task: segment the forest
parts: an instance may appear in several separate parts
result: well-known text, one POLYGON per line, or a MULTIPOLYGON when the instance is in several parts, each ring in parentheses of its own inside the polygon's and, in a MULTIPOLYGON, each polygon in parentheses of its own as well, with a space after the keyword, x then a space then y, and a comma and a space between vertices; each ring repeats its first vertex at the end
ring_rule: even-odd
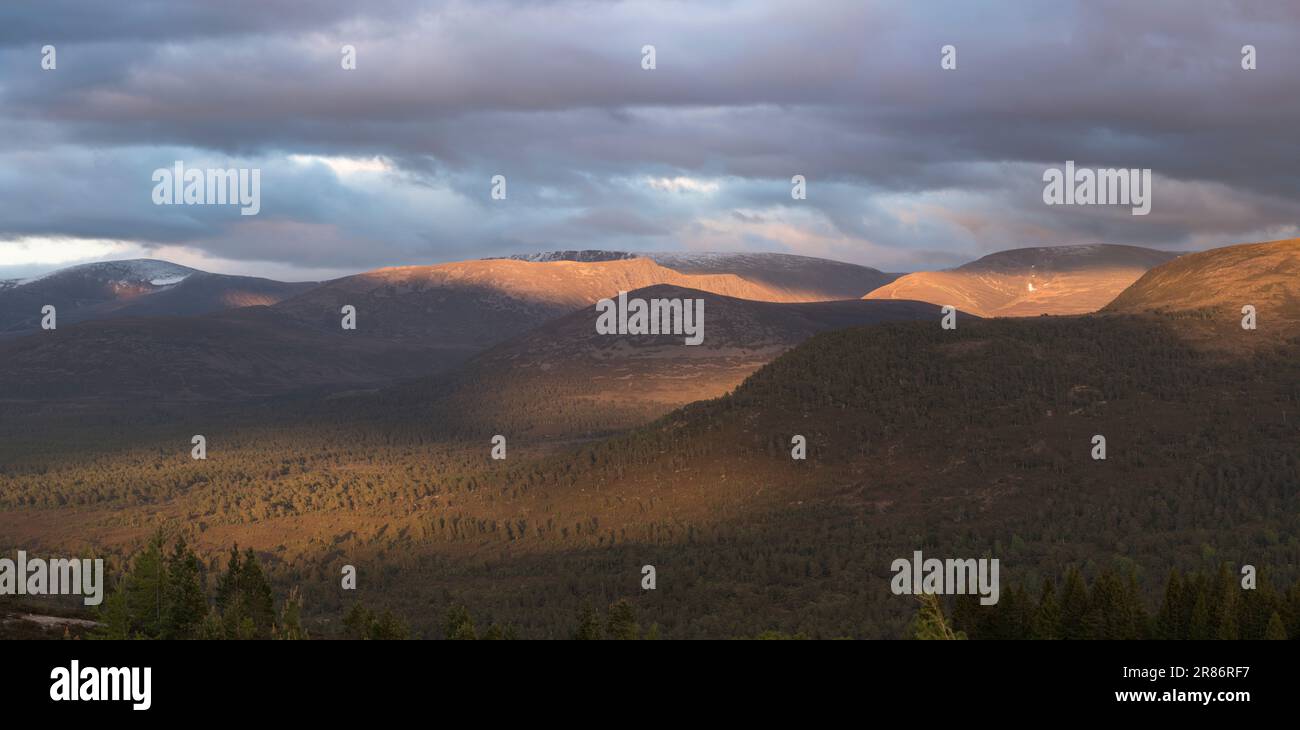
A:
MULTIPOLYGON (((405 390, 402 396, 283 399, 232 408, 170 409, 151 403, 132 411, 29 414, 0 421, 0 546, 102 555, 120 572, 160 529, 183 539, 208 575, 228 569, 230 545, 252 552, 276 595, 302 598, 300 625, 309 636, 343 636, 343 620, 357 603, 401 619, 414 636, 437 637, 454 606, 469 607, 479 628, 531 638, 570 638, 582 609, 625 602, 662 638, 727 638, 764 635, 870 638, 905 637, 916 612, 914 601, 888 593, 889 563, 918 549, 933 555, 1000 558, 1004 577, 1039 599, 1048 580, 1060 587, 1071 568, 1095 580, 1113 570, 1154 613, 1169 573, 1214 573, 1220 564, 1258 566, 1282 586, 1300 579, 1300 365, 1295 338, 1236 354, 1199 349, 1181 337, 1179 316, 1090 315, 964 322, 953 332, 920 322, 883 324, 821 333, 765 366, 727 396, 686 406, 640 427, 613 433, 587 419, 592 407, 534 394, 529 419, 573 424, 551 431, 513 430, 508 398, 466 415, 463 399, 451 412, 436 383, 405 390), (356 596, 338 587, 343 565, 359 569, 356 596), (190 459, 190 435, 208 436, 208 460, 190 459), (657 566, 659 587, 644 591, 638 582, 642 565, 657 566), (509 459, 490 459, 493 432, 509 439, 509 459), (807 460, 791 459, 792 436, 807 438, 807 460), (1092 438, 1107 438, 1106 459, 1091 458, 1092 438)), ((973 638, 984 633, 958 612, 956 625, 973 638)), ((253 632, 264 636, 271 626, 254 618, 253 632)))

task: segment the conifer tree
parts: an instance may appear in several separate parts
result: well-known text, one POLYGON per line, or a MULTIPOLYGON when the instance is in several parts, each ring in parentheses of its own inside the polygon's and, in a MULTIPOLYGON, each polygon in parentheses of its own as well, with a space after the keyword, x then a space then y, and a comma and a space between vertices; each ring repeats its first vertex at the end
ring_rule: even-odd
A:
POLYGON ((949 625, 944 616, 941 603, 935 594, 924 593, 917 596, 920 605, 918 609, 918 613, 913 623, 913 638, 919 640, 959 640, 967 638, 965 633, 954 631, 949 625))
POLYGON ((410 638, 410 631, 408 626, 389 610, 385 609, 372 624, 369 639, 374 640, 406 640, 410 638))
POLYGON ((1032 638, 1032 627, 1035 614, 1035 606, 1027 591, 1012 584, 1007 586, 999 603, 989 608, 995 609, 995 623, 994 638, 1004 640, 1024 640, 1032 638))
POLYGON ((1275 612, 1271 615, 1264 637, 1267 640, 1287 640, 1288 636, 1285 627, 1279 614, 1275 612))
POLYGON ((468 609, 462 605, 453 605, 449 610, 444 623, 444 637, 449 640, 474 640, 478 638, 475 626, 468 609))
POLYGON ((252 549, 248 548, 244 553, 238 585, 247 619, 251 621, 257 638, 269 638, 273 629, 275 620, 273 592, 268 579, 252 549))
POLYGON ((1060 639, 1061 608, 1056 598, 1054 585, 1050 578, 1044 581, 1043 588, 1033 618, 1032 636, 1036 639, 1043 640, 1053 640, 1060 639))
POLYGON ((1162 604, 1157 614, 1155 626, 1156 638, 1164 640, 1177 640, 1187 638, 1187 629, 1182 608, 1184 600, 1184 586, 1180 573, 1175 569, 1171 569, 1167 581, 1162 604))
POLYGON ((167 578, 164 597, 166 605, 161 637, 167 639, 183 639, 194 638, 208 612, 207 600, 202 585, 200 561, 189 548, 183 539, 179 539, 174 547, 167 566, 167 578))
POLYGON ((1258 587, 1253 590, 1243 590, 1239 601, 1238 620, 1239 638, 1251 640, 1264 639, 1269 627, 1272 615, 1277 612, 1280 606, 1279 596, 1262 570, 1258 577, 1258 587))
POLYGON ((369 610, 357 602, 346 614, 343 622, 348 638, 360 640, 368 638, 370 625, 373 621, 373 617, 369 610))
POLYGON ((996 606, 992 607, 981 606, 976 596, 972 594, 960 594, 955 597, 951 620, 947 622, 954 631, 960 631, 973 640, 983 640, 991 637, 992 612, 996 610, 996 606))
POLYGON ((158 638, 162 633, 166 579, 166 568, 162 550, 161 536, 155 536, 137 557, 124 581, 125 589, 125 610, 128 622, 127 630, 128 636, 143 638, 158 638))
POLYGON ((1188 637, 1193 640, 1208 640, 1214 638, 1215 631, 1207 598, 1205 584, 1203 580, 1196 581, 1193 606, 1189 622, 1188 637))
POLYGON ((1062 592, 1061 609, 1061 638, 1068 640, 1078 640, 1087 638, 1087 632, 1084 622, 1085 617, 1089 610, 1087 588, 1077 568, 1071 568, 1067 574, 1062 592))
POLYGON ((125 582, 121 581, 105 600, 99 611, 101 626, 93 635, 94 638, 113 640, 127 640, 132 638, 130 617, 127 612, 125 582))
POLYGON ((349 638, 364 640, 404 640, 410 638, 410 628, 387 609, 381 614, 377 614, 358 603, 349 611, 343 622, 349 638))
POLYGON ((1239 638, 1237 615, 1239 602, 1238 600, 1239 592, 1236 581, 1225 562, 1220 567, 1215 583, 1215 622, 1216 626, 1214 638, 1221 640, 1235 640, 1239 638))
POLYGON ((627 599, 620 599, 608 607, 607 612, 605 636, 613 640, 639 640, 641 632, 640 627, 636 621, 633 607, 627 599))
POLYGON ((1279 612, 1287 632, 1288 636, 1300 637, 1300 581, 1296 581, 1286 592, 1286 599, 1282 602, 1282 607, 1279 612))
POLYGON ((294 585, 285 600, 275 626, 274 637, 281 640, 304 640, 308 638, 307 632, 301 625, 302 599, 298 587, 294 585))
POLYGON ((240 554, 237 545, 232 546, 225 573, 218 580, 215 600, 218 611, 224 613, 233 608, 238 598, 238 585, 241 568, 240 554))
POLYGON ((583 606, 579 618, 578 626, 573 637, 576 640, 598 640, 602 639, 602 632, 600 618, 597 612, 589 604, 583 606))

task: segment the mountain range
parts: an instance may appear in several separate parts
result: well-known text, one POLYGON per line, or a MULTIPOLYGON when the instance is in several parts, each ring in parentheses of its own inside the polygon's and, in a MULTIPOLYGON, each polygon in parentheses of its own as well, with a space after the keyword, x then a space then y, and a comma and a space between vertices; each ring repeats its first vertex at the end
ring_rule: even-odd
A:
POLYGON ((1295 581, 1300 439, 1300 240, 1223 247, 1163 260, 1111 295, 1118 263, 1131 274, 1160 253, 1107 247, 1003 252, 972 263, 927 302, 857 292, 851 275, 821 291, 852 294, 832 301, 802 301, 828 264, 790 261, 727 272, 720 261, 577 253, 379 270, 326 282, 274 303, 185 316, 89 320, 0 342, 0 547, 95 551, 120 560, 161 528, 180 532, 215 570, 233 543, 256 550, 278 586, 300 588, 313 631, 330 636, 352 601, 380 602, 431 634, 454 604, 536 637, 560 636, 585 606, 631 595, 638 614, 673 638, 754 636, 770 630, 817 637, 905 635, 916 601, 888 592, 890 561, 913 554, 999 557, 1008 606, 1020 590, 1038 597, 1071 568, 1130 579, 1154 602, 1153 576, 1251 563, 1279 582, 1295 581), (705 344, 687 348, 678 336, 599 336, 593 300, 622 289, 640 297, 705 299, 705 344), (1020 277, 1044 284, 1054 298, 1016 303, 994 294, 1020 277), (368 588, 356 598, 337 590, 342 565, 362 565, 368 588), (658 567, 659 590, 638 589, 644 565, 658 567), (190 436, 208 437, 207 460, 190 459, 190 436), (974 309, 1042 314, 1041 304, 1057 316, 976 316, 974 309), (358 330, 341 330, 339 309, 356 306, 358 330), (961 310, 955 329, 941 327, 943 303, 961 310), (1259 327, 1243 330, 1241 307, 1256 306, 1259 327), (509 446, 505 460, 490 455, 497 435, 509 446), (1095 458, 1096 436, 1105 438, 1105 459, 1095 458))
POLYGON ((487 348, 620 292, 660 285, 677 286, 753 302, 794 303, 858 297, 883 276, 869 268, 802 257, 775 255, 735 258, 741 274, 716 271, 725 257, 676 261, 687 273, 643 257, 548 256, 546 261, 499 259, 381 269, 317 284, 292 284, 210 274, 158 261, 127 261, 74 267, 0 291, 0 302, 12 336, 0 345, 0 397, 182 400, 256 397, 296 391, 361 388, 446 370, 487 348), (41 307, 48 302, 58 306, 60 329, 17 338, 38 325, 41 307), (356 309, 356 330, 342 330, 342 309, 349 304, 356 309))
POLYGON ((274 304, 314 287, 315 283, 289 283, 254 277, 214 274, 160 260, 138 259, 77 265, 27 280, 8 280, 0 286, 0 339, 39 330, 42 306, 49 305, 56 307, 58 322, 65 324, 107 318, 191 316, 241 307, 274 304))

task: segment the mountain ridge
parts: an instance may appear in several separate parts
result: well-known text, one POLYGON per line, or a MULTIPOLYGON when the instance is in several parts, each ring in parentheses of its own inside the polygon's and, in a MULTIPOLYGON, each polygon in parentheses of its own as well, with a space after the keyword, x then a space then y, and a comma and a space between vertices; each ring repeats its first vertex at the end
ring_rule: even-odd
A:
POLYGON ((59 325, 126 317, 198 315, 246 306, 277 303, 317 286, 315 282, 282 282, 265 278, 212 273, 158 259, 127 259, 74 265, 26 279, 9 280, 10 286, 0 287, 0 337, 13 337, 38 331, 44 305, 55 306, 59 325))
POLYGON ((1176 253, 1138 247, 1107 244, 1088 244, 1079 246, 1022 248, 996 252, 953 269, 906 274, 865 296, 870 299, 904 298, 955 306, 959 310, 982 316, 1023 316, 1081 314, 1099 310, 1153 266, 1177 257, 1176 253))

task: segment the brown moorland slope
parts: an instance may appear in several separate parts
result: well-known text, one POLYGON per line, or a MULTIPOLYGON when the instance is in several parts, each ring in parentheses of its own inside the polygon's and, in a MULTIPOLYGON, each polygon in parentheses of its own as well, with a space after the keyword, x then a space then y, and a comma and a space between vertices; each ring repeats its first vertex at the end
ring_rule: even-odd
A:
POLYGON ((1207 309, 1230 310, 1239 316, 1242 305, 1254 305, 1262 317, 1274 316, 1292 319, 1300 318, 1300 238, 1269 242, 1235 245, 1185 255, 1148 271, 1106 306, 1104 311, 1129 313, 1207 309))
POLYGON ((565 250, 513 255, 505 258, 538 262, 563 261, 592 262, 645 258, 685 274, 732 274, 780 293, 786 301, 829 301, 859 298, 898 277, 864 265, 799 255, 770 252, 658 252, 635 253, 603 250, 565 250))
POLYGON ((1096 244, 1092 245, 1025 248, 994 253, 950 271, 918 272, 905 275, 867 295, 866 299, 908 299, 955 306, 958 310, 984 317, 1082 314, 1100 309, 1152 267, 1174 258, 1175 253, 1130 246, 1096 244))
POLYGON ((335 280, 302 295, 276 305, 277 311, 336 329, 339 308, 348 303, 358 308, 358 328, 368 327, 393 337, 422 336, 433 330, 442 335, 448 327, 475 340, 496 342, 504 338, 498 326, 508 323, 483 320, 500 316, 529 325, 594 304, 599 299, 658 284, 667 284, 756 301, 795 301, 790 296, 776 289, 751 282, 733 274, 684 274, 643 258, 590 262, 566 261, 533 262, 508 259, 476 260, 426 266, 385 268, 335 280))
POLYGON ((1144 314, 1169 320, 1186 341, 1224 354, 1277 346, 1279 342, 1295 336, 1300 320, 1300 238, 1229 246, 1183 256, 1151 270, 1123 292, 1102 311, 1107 313, 1144 314), (1255 307, 1255 330, 1242 328, 1247 305, 1255 307))

